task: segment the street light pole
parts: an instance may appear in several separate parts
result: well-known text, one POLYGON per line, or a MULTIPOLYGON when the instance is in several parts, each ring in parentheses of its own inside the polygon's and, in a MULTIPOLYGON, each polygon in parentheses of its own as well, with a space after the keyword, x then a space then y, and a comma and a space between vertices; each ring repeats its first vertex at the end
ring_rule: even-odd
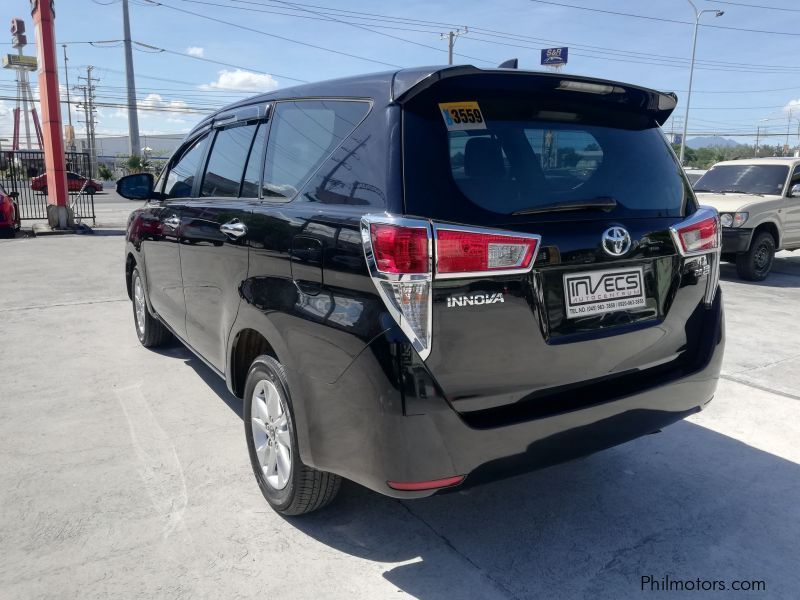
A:
POLYGON ((68 120, 70 135, 72 136, 69 141, 70 143, 70 150, 74 152, 75 150, 74 133, 71 115, 71 109, 69 85, 68 74, 68 68, 67 45, 62 43, 64 57, 65 79, 65 85, 67 101, 68 116, 68 120))
POLYGON ((693 73, 695 60, 697 36, 699 25, 699 21, 702 14, 710 12, 714 13, 716 17, 722 16, 724 11, 710 9, 698 10, 692 0, 687 0, 695 12, 695 22, 693 38, 692 51, 689 82, 686 101, 683 134, 681 142, 679 158, 680 164, 684 164, 685 147, 688 128, 688 121, 691 95, 693 78, 693 73))

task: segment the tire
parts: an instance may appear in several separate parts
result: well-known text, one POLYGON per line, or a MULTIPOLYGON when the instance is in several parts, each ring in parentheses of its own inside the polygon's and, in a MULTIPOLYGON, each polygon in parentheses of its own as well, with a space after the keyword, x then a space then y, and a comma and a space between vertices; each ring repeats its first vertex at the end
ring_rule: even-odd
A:
POLYGON ((89 195, 94 195, 96 192, 96 188, 95 190, 94 186, 88 186, 84 188, 85 193, 89 195))
POLYGON ((172 340, 172 334, 161 322, 150 313, 144 295, 144 285, 137 267, 132 271, 131 280, 132 302, 135 330, 138 338, 143 347, 152 348, 162 346, 172 340))
POLYGON ((47 187, 43 187, 41 190, 41 193, 45 196, 49 195, 48 194, 48 190, 47 187))
POLYGON ((319 509, 329 504, 335 497, 341 485, 341 478, 335 474, 319 471, 303 464, 300 459, 290 393, 284 369, 278 361, 268 356, 260 356, 252 363, 245 383, 244 410, 245 433, 251 464, 258 484, 266 500, 275 511, 286 516, 302 515, 319 509))
POLYGON ((747 251, 738 255, 736 260, 737 272, 740 278, 749 281, 763 281, 768 275, 774 260, 775 248, 775 241, 771 234, 766 232, 761 232, 754 237, 747 251))

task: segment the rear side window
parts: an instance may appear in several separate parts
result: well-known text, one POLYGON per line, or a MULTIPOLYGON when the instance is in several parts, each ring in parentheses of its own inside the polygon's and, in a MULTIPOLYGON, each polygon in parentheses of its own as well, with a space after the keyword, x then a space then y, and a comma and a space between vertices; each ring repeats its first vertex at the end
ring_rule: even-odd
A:
POLYGON ((195 179, 202 159, 205 153, 206 146, 209 136, 206 134, 189 144, 178 158, 174 160, 167 174, 164 192, 166 198, 185 198, 191 195, 195 179))
POLYGON ((277 102, 270 130, 267 148, 262 194, 266 199, 291 199, 323 162, 355 128, 370 108, 368 103, 359 101, 328 100, 277 102))
POLYGON ((254 135, 258 123, 253 123, 229 127, 218 131, 214 141, 203 179, 200 195, 218 197, 237 197, 239 193, 239 188, 254 135))
POLYGON ((246 168, 242 184, 241 196, 248 198, 256 198, 259 194, 259 186, 261 175, 261 170, 263 163, 263 157, 265 146, 266 134, 268 127, 266 123, 261 123, 258 128, 248 159, 246 168))
POLYGON ((435 88, 410 102, 404 109, 404 165, 407 213, 453 220, 470 218, 485 222, 505 222, 509 217, 528 218, 523 213, 545 206, 613 198, 617 205, 610 213, 573 211, 560 214, 559 218, 587 218, 587 214, 641 217, 682 216, 692 193, 656 122, 643 115, 593 106, 591 93, 579 103, 559 103, 543 95, 504 94, 496 91, 469 90, 470 97, 448 97, 446 86, 437 94, 435 88), (438 105, 452 102, 478 104, 483 117, 481 124, 463 127, 446 122, 438 105))

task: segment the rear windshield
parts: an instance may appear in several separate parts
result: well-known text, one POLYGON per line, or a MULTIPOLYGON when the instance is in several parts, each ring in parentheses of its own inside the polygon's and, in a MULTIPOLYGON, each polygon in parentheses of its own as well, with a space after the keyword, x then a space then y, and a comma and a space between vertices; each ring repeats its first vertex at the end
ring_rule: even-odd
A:
MULTIPOLYGON (((617 207, 600 212, 596 209, 558 213, 558 217, 605 215, 636 217, 682 216, 691 195, 686 179, 656 123, 644 115, 593 107, 591 94, 581 103, 556 103, 546 97, 479 93, 472 92, 467 98, 463 91, 456 97, 427 92, 407 105, 404 114, 404 154, 407 213, 454 220, 474 218, 497 222, 525 216, 526 211, 547 205, 614 199, 617 207)), ((536 219, 549 214, 536 212, 536 219)))
POLYGON ((715 192, 756 194, 769 195, 781 195, 789 170, 788 165, 722 165, 714 167, 710 170, 694 184, 695 192, 715 192))

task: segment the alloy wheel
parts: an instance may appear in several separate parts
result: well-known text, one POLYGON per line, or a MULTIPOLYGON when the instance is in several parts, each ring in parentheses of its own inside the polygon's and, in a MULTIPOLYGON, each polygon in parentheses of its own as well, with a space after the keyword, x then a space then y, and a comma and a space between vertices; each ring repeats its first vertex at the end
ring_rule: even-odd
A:
POLYGON ((257 457, 267 483, 276 490, 284 490, 290 478, 292 467, 292 446, 286 409, 283 401, 275 385, 270 380, 262 380, 257 383, 254 389, 251 405, 251 426, 257 457))
POLYGON ((137 275, 134 280, 134 304, 136 325, 140 338, 144 337, 145 333, 145 313, 146 307, 143 288, 140 277, 137 275))

